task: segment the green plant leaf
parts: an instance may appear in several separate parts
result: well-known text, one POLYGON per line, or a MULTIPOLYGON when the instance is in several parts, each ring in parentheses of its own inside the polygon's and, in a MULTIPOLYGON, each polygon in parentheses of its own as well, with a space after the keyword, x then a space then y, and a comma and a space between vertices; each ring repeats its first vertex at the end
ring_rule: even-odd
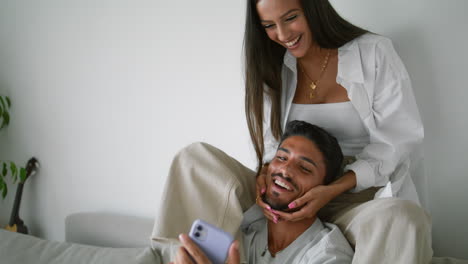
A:
POLYGON ((9 125, 10 120, 10 116, 8 111, 5 111, 3 114, 3 120, 4 118, 3 122, 6 124, 4 125, 9 125))
POLYGON ((2 162, 2 173, 3 177, 6 177, 8 172, 7 168, 7 164, 4 162, 2 162))
POLYGON ((9 105, 9 101, 10 101, 8 97, 0 96, 0 116, 2 119, 1 126, 0 124, 0 129, 9 124, 10 118, 9 112, 8 110, 10 103, 9 105), (5 102, 6 99, 6 104, 5 102))
POLYGON ((6 103, 5 102, 4 96, 0 96, 0 105, 3 110, 3 112, 8 112, 8 108, 6 103))
POLYGON ((0 103, 4 109, 7 109, 7 105, 5 103, 5 99, 3 99, 7 97, 3 96, 0 96, 0 103))
POLYGON ((2 197, 4 200, 8 192, 8 189, 6 183, 4 182, 2 177, 0 177, 0 191, 2 191, 2 197))
POLYGON ((24 168, 20 168, 20 180, 23 184, 25 181, 27 176, 26 169, 24 168))
POLYGON ((6 101, 9 109, 10 107, 11 109, 11 101, 9 97, 7 96, 5 96, 6 101))
POLYGON ((10 170, 12 177, 17 177, 18 171, 16 164, 14 162, 10 162, 10 170))

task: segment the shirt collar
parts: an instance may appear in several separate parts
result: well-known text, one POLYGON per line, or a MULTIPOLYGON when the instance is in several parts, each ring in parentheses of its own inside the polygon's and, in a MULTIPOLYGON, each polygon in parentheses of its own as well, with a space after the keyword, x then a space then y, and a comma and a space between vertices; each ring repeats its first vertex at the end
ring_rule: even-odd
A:
POLYGON ((352 40, 344 45, 338 49, 338 63, 339 61, 337 79, 341 79, 347 81, 355 83, 364 83, 364 79, 362 65, 360 49, 356 40, 352 40))
POLYGON ((297 73, 297 61, 296 57, 294 57, 287 49, 286 52, 284 56, 283 62, 285 66, 289 68, 292 72, 297 73))
MULTIPOLYGON (((344 45, 338 49, 338 70, 337 79, 341 79, 347 81, 357 83, 364 83, 364 79, 360 51, 356 40, 352 40, 344 45)), ((283 61, 284 65, 288 68, 294 73, 297 74, 297 60, 287 49, 283 61)))

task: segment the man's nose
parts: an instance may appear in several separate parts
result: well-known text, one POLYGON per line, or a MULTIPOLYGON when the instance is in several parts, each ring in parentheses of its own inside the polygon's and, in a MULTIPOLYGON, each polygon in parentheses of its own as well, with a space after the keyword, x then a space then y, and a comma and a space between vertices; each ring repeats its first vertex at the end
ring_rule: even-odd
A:
POLYGON ((280 170, 285 178, 288 177, 290 178, 292 175, 292 167, 290 163, 289 162, 285 162, 285 164, 284 162, 280 168, 280 170))

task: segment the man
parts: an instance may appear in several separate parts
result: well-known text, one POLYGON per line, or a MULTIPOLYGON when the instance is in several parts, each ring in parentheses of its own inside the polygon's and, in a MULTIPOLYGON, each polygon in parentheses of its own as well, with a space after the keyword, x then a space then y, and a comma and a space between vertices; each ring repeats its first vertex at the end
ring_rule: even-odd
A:
MULTIPOLYGON (((337 226, 321 222, 317 217, 308 218, 293 222, 266 218, 259 206, 254 205, 245 213, 241 227, 243 234, 245 252, 248 263, 352 263, 353 251, 337 226)), ((266 191, 261 199, 274 210, 290 212, 301 208, 288 209, 289 204, 312 188, 316 186, 330 183, 341 171, 343 156, 336 139, 321 128, 302 121, 293 121, 287 124, 286 131, 282 137, 275 157, 268 166, 266 191)), ((185 235, 180 235, 181 246, 177 253, 175 264, 195 263, 190 259, 190 255, 197 263, 210 263, 202 251, 185 235)), ((234 242, 229 251, 229 264, 236 264, 240 263, 238 248, 238 242, 234 242)))

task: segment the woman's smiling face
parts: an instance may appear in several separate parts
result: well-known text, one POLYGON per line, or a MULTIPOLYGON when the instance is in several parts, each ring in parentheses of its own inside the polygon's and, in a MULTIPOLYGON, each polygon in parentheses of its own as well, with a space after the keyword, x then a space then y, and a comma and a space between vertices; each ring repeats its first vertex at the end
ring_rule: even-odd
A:
POLYGON ((259 0, 256 6, 260 21, 270 39, 275 42, 288 49, 292 55, 298 58, 304 57, 312 44, 312 35, 301 5, 299 0, 259 0))

